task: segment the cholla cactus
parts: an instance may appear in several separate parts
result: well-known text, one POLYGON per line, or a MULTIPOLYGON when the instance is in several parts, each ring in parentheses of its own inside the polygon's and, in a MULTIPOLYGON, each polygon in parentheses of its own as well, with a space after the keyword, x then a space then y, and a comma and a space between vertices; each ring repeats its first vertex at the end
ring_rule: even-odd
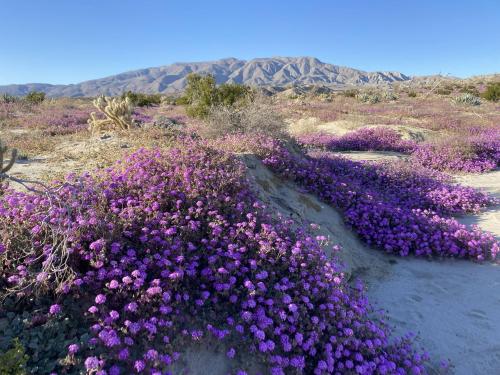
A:
POLYGON ((1 139, 0 141, 0 181, 2 181, 6 176, 6 172, 10 170, 14 164, 16 160, 17 156, 17 150, 12 148, 11 152, 10 159, 6 164, 4 167, 4 162, 5 158, 7 155, 8 147, 2 143, 1 139))
POLYGON ((110 98, 101 96, 93 101, 94 106, 107 117, 104 119, 97 119, 95 112, 91 112, 91 117, 88 121, 89 125, 89 129, 93 133, 99 132, 106 128, 109 128, 124 131, 130 130, 133 126, 132 114, 133 106, 129 97, 125 97, 124 99, 118 98, 110 98))
POLYGON ((480 98, 469 93, 465 93, 453 99, 453 101, 457 104, 471 105, 476 106, 481 104, 481 102, 480 98))
POLYGON ((397 95, 394 92, 390 91, 386 91, 383 93, 383 97, 385 100, 394 101, 398 99, 397 95))

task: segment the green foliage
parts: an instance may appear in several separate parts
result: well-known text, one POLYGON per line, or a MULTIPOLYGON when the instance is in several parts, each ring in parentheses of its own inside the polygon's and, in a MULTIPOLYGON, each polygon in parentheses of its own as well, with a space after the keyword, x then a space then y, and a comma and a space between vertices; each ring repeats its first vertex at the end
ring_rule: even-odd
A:
POLYGON ((216 104, 221 104, 227 106, 231 106, 236 104, 246 99, 250 94, 251 96, 251 91, 249 87, 242 85, 233 83, 225 84, 220 85, 217 89, 218 103, 216 104))
POLYGON ((342 96, 354 98, 355 97, 359 94, 359 91, 355 89, 349 89, 342 92, 342 96))
POLYGON ((15 103, 19 101, 20 100, 19 97, 5 93, 1 96, 1 97, 0 101, 6 103, 15 103))
POLYGON ((491 101, 496 102, 500 100, 500 82, 495 82, 497 83, 492 83, 487 86, 486 90, 482 95, 483 98, 489 101, 491 101))
POLYGON ((385 91, 382 96, 386 100, 392 101, 396 101, 398 98, 398 96, 392 91, 385 91))
POLYGON ((469 85, 463 86, 459 88, 459 92, 466 94, 470 94, 477 97, 481 95, 480 94, 478 90, 474 85, 470 84, 469 85))
POLYGON ((45 93, 43 92, 31 91, 33 92, 29 92, 25 97, 25 101, 29 103, 30 104, 38 104, 42 103, 45 99, 45 93))
POLYGON ((0 353, 0 375, 22 375, 27 374, 26 365, 29 357, 25 354, 25 350, 23 346, 20 342, 18 338, 13 339, 13 347, 4 353, 0 353))
POLYGON ((162 94, 149 94, 137 93, 129 91, 121 95, 121 99, 129 98, 134 106, 144 107, 145 106, 159 105, 162 101, 162 94))
MULTIPOLYGON (((18 339, 26 354, 25 371, 12 374, 49 374, 55 372, 59 373, 61 362, 67 359, 68 345, 76 343, 82 347, 89 339, 88 330, 82 322, 82 302, 71 298, 67 298, 59 302, 62 307, 63 314, 56 316, 49 316, 45 313, 53 302, 53 296, 44 296, 28 301, 20 301, 11 296, 2 300, 2 306, 4 310, 0 312, 0 353, 7 352, 12 346, 13 340, 18 339), (76 319, 73 317, 81 317, 76 319)), ((73 370, 65 373, 69 375, 78 374, 81 365, 77 364, 73 370)), ((0 370, 3 362, 0 354, 0 370)), ((0 371, 0 375, 11 373, 0 371)))
POLYGON ((186 104, 186 111, 189 116, 200 118, 207 118, 212 107, 219 106, 233 106, 244 101, 251 96, 251 89, 245 86, 236 84, 223 84, 217 87, 215 79, 212 75, 206 75, 204 76, 192 73, 187 76, 187 86, 183 98, 177 101, 178 104, 186 104))
POLYGON ((414 91, 410 91, 407 93, 408 97, 412 97, 413 98, 417 96, 417 93, 414 91))
POLYGON ((380 97, 377 93, 370 93, 365 92, 357 95, 356 94, 356 98, 360 101, 364 103, 368 103, 373 104, 380 102, 381 98, 380 97))
POLYGON ((453 92, 452 91, 446 88, 440 88, 436 90, 436 93, 440 95, 449 95, 453 92))

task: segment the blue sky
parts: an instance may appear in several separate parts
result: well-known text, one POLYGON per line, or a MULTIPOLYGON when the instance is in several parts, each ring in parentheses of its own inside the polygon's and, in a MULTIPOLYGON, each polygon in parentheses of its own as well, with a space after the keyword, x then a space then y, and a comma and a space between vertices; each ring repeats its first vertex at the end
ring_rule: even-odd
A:
POLYGON ((169 64, 180 61, 198 61, 232 57, 245 59, 275 56, 314 56, 326 62, 367 70, 394 70, 413 75, 442 73, 464 77, 477 74, 500 72, 500 1, 426 0, 399 1, 367 0, 289 0, 285 1, 253 0, 160 1, 154 0, 0 0, 0 84, 36 82, 59 83, 74 83, 135 69, 169 64))

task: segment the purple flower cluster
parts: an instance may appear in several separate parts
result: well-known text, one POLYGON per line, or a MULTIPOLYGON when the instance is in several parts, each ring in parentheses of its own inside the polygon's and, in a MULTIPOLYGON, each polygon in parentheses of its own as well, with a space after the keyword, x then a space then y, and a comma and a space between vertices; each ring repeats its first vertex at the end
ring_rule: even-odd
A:
POLYGON ((298 138, 299 142, 305 145, 317 147, 332 151, 391 151, 407 153, 412 151, 416 145, 415 141, 403 140, 397 132, 387 127, 371 127, 369 128, 362 128, 346 134, 342 136, 338 136, 324 133, 312 133, 303 135, 298 138))
POLYGON ((445 183, 437 179, 427 178, 421 173, 411 173, 411 169, 408 165, 404 174, 402 169, 391 170, 390 167, 350 161, 325 153, 313 153, 308 157, 297 156, 275 141, 267 150, 261 148, 261 155, 265 164, 278 174, 297 183, 307 191, 313 193, 326 202, 343 211, 345 222, 352 227, 365 242, 391 253, 402 255, 412 254, 423 256, 435 255, 477 259, 481 260, 495 258, 500 250, 499 244, 491 234, 483 232, 478 227, 468 228, 449 216, 452 213, 474 212, 485 206, 497 204, 496 200, 474 190, 445 183))
POLYGON ((425 143, 418 146, 412 155, 412 159, 425 166, 436 170, 466 172, 471 173, 479 173, 495 169, 500 165, 500 131, 486 131, 479 135, 463 135, 459 142, 454 142, 454 138, 437 143, 425 143))
POLYGON ((38 107, 34 113, 27 114, 22 117, 21 124, 23 126, 31 128, 41 129, 44 134, 53 136, 71 134, 87 129, 87 121, 90 116, 91 109, 84 109, 57 107, 49 107, 38 107))
POLYGON ((375 127, 373 128, 362 128, 342 136, 322 133, 314 133, 303 135, 298 138, 299 142, 306 146, 310 146, 329 151, 393 151, 411 154, 413 161, 426 167, 441 171, 455 171, 473 173, 485 172, 497 168, 500 164, 500 131, 487 129, 475 134, 467 134, 478 129, 471 129, 464 134, 444 138, 438 142, 429 142, 417 143, 413 141, 403 140, 400 135, 393 130, 386 127, 375 127))
POLYGON ((141 124, 145 123, 149 123, 153 121, 153 117, 141 111, 139 110, 141 109, 135 109, 132 114, 132 117, 135 123, 141 124))
MULTIPOLYGON (((272 374, 298 373, 311 374, 349 373, 368 374, 425 374, 426 355, 421 355, 413 349, 409 338, 390 340, 388 327, 371 317, 371 309, 359 286, 351 287, 347 284, 335 259, 328 259, 318 241, 304 230, 296 229, 289 220, 274 221, 252 192, 242 165, 229 155, 197 144, 187 144, 167 152, 141 150, 114 167, 96 174, 69 178, 65 186, 49 197, 10 192, 0 199, 0 241, 6 249, 0 257, 0 285, 28 286, 47 264, 65 255, 65 263, 74 274, 58 292, 81 300, 82 316, 71 317, 89 326, 90 340, 83 345, 68 347, 70 354, 79 357, 88 371, 95 373, 166 373, 190 339, 196 342, 206 337, 227 342, 227 357, 236 358, 246 351, 252 352, 255 359, 264 361, 272 374), (61 253, 61 241, 65 241, 67 251, 61 253), (57 236, 54 244, 44 241, 57 236), (235 350, 236 344, 245 349, 235 350)), ((55 277, 47 277, 44 286, 56 291, 55 277)))

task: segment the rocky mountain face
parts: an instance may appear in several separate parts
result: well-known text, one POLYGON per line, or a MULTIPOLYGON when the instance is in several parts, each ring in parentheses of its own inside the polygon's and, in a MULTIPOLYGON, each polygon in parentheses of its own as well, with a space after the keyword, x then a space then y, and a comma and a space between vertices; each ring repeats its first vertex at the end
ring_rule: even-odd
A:
POLYGON ((24 95, 31 90, 44 91, 48 96, 55 97, 65 96, 72 97, 106 95, 118 95, 128 90, 145 93, 174 93, 182 91, 186 85, 186 77, 189 73, 212 74, 216 79, 218 83, 230 82, 256 86, 319 85, 339 87, 389 83, 410 80, 410 77, 398 72, 367 72, 347 67, 343 67, 322 62, 314 57, 275 57, 271 58, 258 58, 247 61, 230 58, 210 62, 178 63, 165 66, 144 69, 127 72, 99 79, 69 85, 27 84, 0 86, 0 93, 8 93, 12 95, 24 95))

